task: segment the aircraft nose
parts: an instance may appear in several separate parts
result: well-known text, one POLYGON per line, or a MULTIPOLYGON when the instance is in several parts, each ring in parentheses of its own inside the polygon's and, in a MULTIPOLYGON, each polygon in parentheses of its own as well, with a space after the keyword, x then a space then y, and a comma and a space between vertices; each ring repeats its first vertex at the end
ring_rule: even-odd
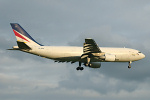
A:
POLYGON ((145 58, 145 56, 142 52, 141 55, 141 59, 145 58))

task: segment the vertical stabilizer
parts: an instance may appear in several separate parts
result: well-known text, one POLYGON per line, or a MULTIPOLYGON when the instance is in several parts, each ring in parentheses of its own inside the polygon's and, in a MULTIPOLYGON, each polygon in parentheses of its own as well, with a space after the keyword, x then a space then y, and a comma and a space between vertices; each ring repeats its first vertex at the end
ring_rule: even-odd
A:
POLYGON ((26 45, 30 47, 31 46, 43 46, 37 42, 24 30, 19 24, 15 23, 10 23, 12 28, 17 40, 17 44, 19 42, 25 43, 26 45))

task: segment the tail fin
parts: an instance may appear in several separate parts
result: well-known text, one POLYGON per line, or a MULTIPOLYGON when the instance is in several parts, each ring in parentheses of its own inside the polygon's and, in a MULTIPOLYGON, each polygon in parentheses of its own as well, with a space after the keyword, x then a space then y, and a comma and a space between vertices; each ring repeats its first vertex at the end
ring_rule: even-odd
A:
POLYGON ((17 43, 20 49, 22 46, 21 47, 22 43, 24 46, 25 44, 27 48, 28 45, 28 47, 33 46, 44 46, 40 44, 33 39, 20 25, 16 23, 10 23, 12 28, 17 40, 17 43))

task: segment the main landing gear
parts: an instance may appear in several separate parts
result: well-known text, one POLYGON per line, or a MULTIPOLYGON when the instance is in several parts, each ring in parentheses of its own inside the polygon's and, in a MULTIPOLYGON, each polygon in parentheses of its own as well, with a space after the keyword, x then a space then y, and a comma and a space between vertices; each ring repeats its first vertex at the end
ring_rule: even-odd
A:
POLYGON ((79 67, 76 68, 76 70, 81 70, 81 71, 85 68, 81 67, 81 62, 79 62, 79 67))
MULTIPOLYGON (((87 57, 87 63, 83 64, 86 66, 87 66, 91 67, 92 65, 90 63, 91 58, 89 57, 87 57)), ((81 71, 85 68, 81 67, 81 62, 79 60, 79 67, 76 68, 76 70, 81 70, 81 71)))
POLYGON ((130 60, 128 68, 130 69, 131 67, 132 60, 131 62, 130 60))

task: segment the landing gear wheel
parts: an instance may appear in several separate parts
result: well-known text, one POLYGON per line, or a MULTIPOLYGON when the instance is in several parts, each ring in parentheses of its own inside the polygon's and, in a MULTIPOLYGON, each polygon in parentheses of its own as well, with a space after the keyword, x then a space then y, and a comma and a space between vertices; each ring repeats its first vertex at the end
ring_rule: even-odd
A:
POLYGON ((91 67, 92 65, 90 62, 89 64, 87 63, 84 65, 87 66, 91 67))
POLYGON ((91 64, 87 65, 90 67, 93 65, 91 64))
POLYGON ((81 70, 81 71, 85 69, 82 67, 77 67, 76 70, 81 70))
POLYGON ((131 62, 130 60, 128 68, 130 69, 131 67, 132 60, 131 62))
POLYGON ((82 66, 80 69, 81 71, 85 69, 83 68, 82 66))
POLYGON ((88 66, 88 63, 85 63, 85 66, 88 66))
POLYGON ((76 70, 80 70, 80 67, 77 67, 76 70))
POLYGON ((128 66, 129 70, 131 67, 132 66, 128 66))

